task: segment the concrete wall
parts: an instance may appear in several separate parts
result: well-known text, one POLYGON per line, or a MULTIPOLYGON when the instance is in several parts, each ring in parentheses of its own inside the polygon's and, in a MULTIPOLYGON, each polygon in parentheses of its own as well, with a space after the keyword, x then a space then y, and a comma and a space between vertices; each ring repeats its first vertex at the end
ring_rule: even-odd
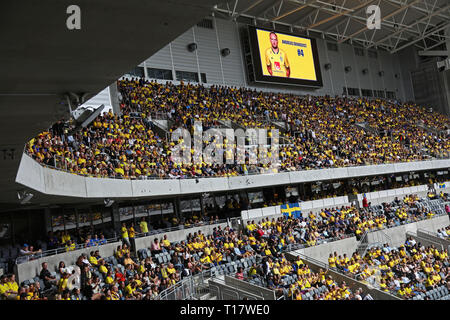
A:
POLYGON ((442 245, 441 243, 433 241, 428 238, 424 238, 419 236, 415 233, 407 232, 406 236, 408 237, 412 237, 416 242, 421 244, 421 245, 426 247, 433 246, 440 251, 441 251, 448 248, 447 247, 442 245))
POLYGON ((389 245, 392 246, 398 246, 403 245, 406 240, 406 232, 417 233, 417 229, 421 229, 432 232, 436 232, 438 228, 439 229, 448 226, 450 222, 448 215, 444 215, 421 221, 407 224, 396 227, 381 230, 368 233, 367 238, 369 243, 374 243, 379 242, 387 238, 384 236, 386 235, 390 238, 389 245))
POLYGON ((199 227, 196 227, 169 232, 139 238, 135 239, 136 245, 137 250, 146 248, 150 248, 151 242, 152 244, 156 237, 159 241, 165 234, 170 242, 176 242, 186 240, 187 236, 196 232, 201 231, 205 235, 209 235, 213 233, 213 229, 220 226, 223 230, 227 225, 227 223, 218 223, 220 224, 207 225, 199 227))
POLYGON ((329 254, 331 253, 338 252, 338 254, 347 254, 347 256, 351 256, 353 252, 355 252, 358 246, 358 242, 355 237, 350 237, 345 239, 332 242, 326 243, 316 246, 295 250, 293 253, 301 254, 319 261, 324 263, 328 263, 329 254))
MULTIPOLYGON (((227 191, 277 185, 284 185, 318 181, 322 181, 383 174, 446 168, 450 167, 450 159, 367 166, 313 170, 257 175, 222 178, 182 179, 146 180, 128 180, 85 177, 41 166, 27 155, 23 154, 16 178, 16 182, 45 194, 63 196, 69 196, 83 198, 128 198, 169 196, 175 194, 192 194, 215 191, 227 191)), ((319 207, 321 199, 315 206, 319 207)))
POLYGON ((427 231, 422 230, 419 228, 416 233, 416 235, 422 239, 428 239, 436 243, 438 243, 442 245, 445 249, 449 248, 450 250, 450 240, 443 239, 436 236, 434 232, 434 234, 427 231))
POLYGON ((240 290, 251 293, 257 296, 261 296, 266 300, 275 300, 276 298, 275 291, 270 289, 251 284, 245 281, 237 279, 233 277, 225 275, 224 279, 226 284, 239 290, 240 290))
POLYGON ((48 262, 48 268, 51 272, 56 270, 54 269, 58 267, 60 261, 64 261, 66 266, 74 265, 79 256, 83 253, 88 255, 92 251, 100 250, 99 251, 100 256, 104 257, 108 257, 113 255, 116 248, 122 242, 113 242, 101 246, 82 249, 77 250, 55 255, 49 256, 26 262, 19 264, 14 266, 14 270, 18 283, 33 278, 39 274, 42 269, 42 262, 48 262))
MULTIPOLYGON (((422 185, 418 186, 392 189, 365 193, 367 200, 374 205, 380 204, 384 202, 391 202, 397 197, 400 199, 407 195, 415 194, 421 197, 426 196, 428 189, 428 185, 422 185)), ((362 207, 362 202, 364 194, 363 193, 357 195, 359 203, 362 207)))
POLYGON ((240 288, 237 288, 230 285, 226 284, 224 280, 217 278, 213 278, 208 281, 209 288, 211 294, 217 297, 217 300, 243 300, 246 296, 250 300, 263 300, 263 296, 248 292, 240 288))

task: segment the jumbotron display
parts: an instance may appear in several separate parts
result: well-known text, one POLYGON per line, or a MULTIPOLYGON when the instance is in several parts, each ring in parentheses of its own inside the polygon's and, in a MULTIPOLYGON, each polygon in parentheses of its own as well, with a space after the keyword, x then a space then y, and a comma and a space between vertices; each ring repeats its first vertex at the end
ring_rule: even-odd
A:
POLYGON ((315 39, 297 36, 265 29, 249 26, 250 43, 252 50, 253 62, 255 78, 255 82, 264 82, 288 84, 305 86, 318 87, 322 86, 322 80, 319 61, 315 39))

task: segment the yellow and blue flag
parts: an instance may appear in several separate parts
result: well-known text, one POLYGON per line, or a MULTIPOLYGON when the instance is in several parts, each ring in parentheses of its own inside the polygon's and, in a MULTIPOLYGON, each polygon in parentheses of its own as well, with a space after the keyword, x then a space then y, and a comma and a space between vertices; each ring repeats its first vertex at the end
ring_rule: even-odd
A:
POLYGON ((440 183, 438 184, 439 188, 446 188, 446 184, 444 183, 440 183))
POLYGON ((292 218, 296 219, 302 217, 302 215, 299 203, 288 203, 290 204, 285 204, 280 206, 281 212, 286 218, 292 218))

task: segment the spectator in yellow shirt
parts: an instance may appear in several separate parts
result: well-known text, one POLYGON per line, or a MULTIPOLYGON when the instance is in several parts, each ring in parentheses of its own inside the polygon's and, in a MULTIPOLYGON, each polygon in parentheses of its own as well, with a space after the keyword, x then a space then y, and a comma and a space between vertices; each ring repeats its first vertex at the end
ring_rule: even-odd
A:
POLYGON ((149 232, 148 230, 148 226, 146 221, 144 217, 141 219, 140 226, 141 232, 144 233, 145 236, 148 236, 149 232))

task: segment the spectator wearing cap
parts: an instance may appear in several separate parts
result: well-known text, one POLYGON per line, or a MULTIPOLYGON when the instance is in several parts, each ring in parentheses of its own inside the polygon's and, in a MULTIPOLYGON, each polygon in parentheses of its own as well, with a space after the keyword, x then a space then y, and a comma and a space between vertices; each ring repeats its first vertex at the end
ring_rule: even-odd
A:
POLYGON ((20 255, 24 256, 28 256, 32 257, 34 254, 42 252, 42 250, 41 249, 34 251, 33 252, 33 247, 25 243, 20 250, 20 255))

